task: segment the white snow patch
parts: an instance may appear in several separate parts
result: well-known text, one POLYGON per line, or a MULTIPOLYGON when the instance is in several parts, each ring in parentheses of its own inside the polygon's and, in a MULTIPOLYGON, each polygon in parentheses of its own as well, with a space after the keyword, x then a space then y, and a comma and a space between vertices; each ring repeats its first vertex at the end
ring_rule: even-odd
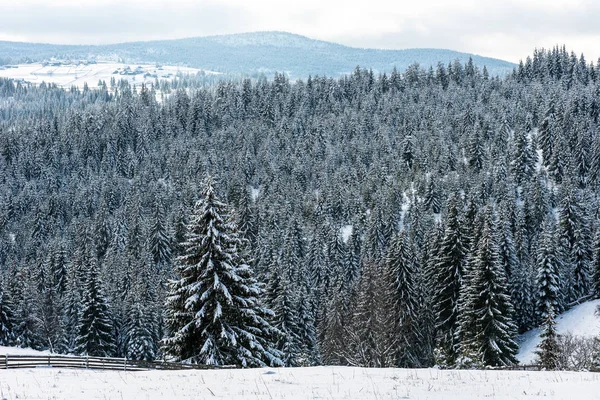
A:
POLYGON ((464 149, 462 152, 462 161, 464 165, 468 165, 468 160, 466 156, 464 149))
POLYGON ((403 192, 403 201, 401 207, 400 216, 398 224, 398 230, 401 231, 404 229, 404 219, 406 214, 410 208, 411 206, 411 201, 409 197, 407 196, 406 192, 403 192))
MULTIPOLYGON (((515 133, 514 129, 510 128, 509 127, 507 138, 508 141, 512 141, 514 139, 514 135, 515 133)), ((528 136, 529 138, 529 133, 528 136)))
POLYGON ((34 350, 30 348, 10 347, 4 346, 0 346, 0 355, 30 355, 34 356, 43 355, 47 355, 52 354, 48 351, 42 351, 34 350))
POLYGON ((15 243, 16 241, 16 234, 12 233, 9 233, 9 237, 12 243, 15 243))
POLYGON ((252 187, 250 189, 251 198, 254 203, 258 198, 260 194, 260 188, 256 188, 252 187))
POLYGON ((340 234, 343 242, 346 243, 347 243, 349 239, 353 232, 353 225, 346 225, 340 228, 340 234))
MULTIPOLYGON (((590 338, 600 335, 600 318, 596 313, 596 309, 600 304, 600 300, 593 300, 579 305, 562 314, 556 319, 557 325, 557 334, 565 334, 569 333, 575 336, 590 338)), ((535 362, 536 357, 535 352, 537 347, 541 341, 540 336, 541 330, 537 328, 521 335, 520 340, 520 348, 517 357, 521 364, 531 364, 535 362)))
POLYGON ((600 375, 587 372, 487 371, 420 369, 397 369, 391 368, 373 369, 349 367, 313 367, 309 368, 163 371, 145 371, 139 372, 80 370, 44 368, 1 371, 0 390, 4 399, 131 399, 255 399, 259 400, 276 399, 290 400, 311 399, 409 399, 413 400, 536 399, 590 399, 597 393, 600 381, 600 375))
POLYGON ((551 211, 552 216, 553 215, 555 222, 555 223, 559 223, 560 217, 560 210, 558 207, 554 207, 551 211))
POLYGON ((536 165, 535 167, 537 172, 539 172, 542 170, 543 160, 543 152, 541 149, 537 149, 536 151, 537 155, 537 160, 536 165))
POLYGON ((533 128, 531 132, 530 132, 528 136, 529 138, 530 141, 532 137, 533 136, 538 136, 539 132, 539 130, 536 126, 535 128, 533 128))

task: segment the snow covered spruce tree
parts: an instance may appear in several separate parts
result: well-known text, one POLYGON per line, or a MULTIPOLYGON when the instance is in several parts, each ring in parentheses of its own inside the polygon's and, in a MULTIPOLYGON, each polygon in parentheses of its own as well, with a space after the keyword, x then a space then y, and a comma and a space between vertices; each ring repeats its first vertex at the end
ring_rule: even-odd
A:
POLYGON ((168 359, 190 363, 214 365, 234 365, 242 367, 282 366, 281 353, 276 350, 273 342, 278 333, 266 319, 272 317, 272 312, 262 306, 259 298, 263 292, 262 285, 256 281, 245 254, 246 241, 239 236, 235 222, 231 220, 228 206, 216 197, 213 178, 207 177, 201 198, 195 205, 187 230, 186 240, 182 245, 184 253, 176 259, 175 271, 179 278, 169 281, 169 291, 166 303, 168 336, 163 343, 163 350, 168 359))
MULTIPOLYGON (((270 268, 269 285, 267 290, 268 306, 276 313, 276 317, 272 321, 274 327, 276 327, 281 333, 276 344, 277 349, 283 352, 283 361, 285 366, 297 366, 300 352, 300 340, 298 334, 298 316, 296 307, 297 297, 288 275, 289 271, 283 267, 281 257, 273 257, 273 262, 270 268)), ((290 255, 284 252, 283 259, 290 255)), ((286 259, 282 261, 286 264, 286 259)))
POLYGON ((549 314, 558 309, 559 283, 560 259, 556 252, 558 252, 556 243, 554 221, 550 220, 546 222, 542 233, 541 242, 538 251, 536 286, 536 312, 538 321, 543 322, 547 320, 549 314))
POLYGON ((157 269, 163 269, 170 266, 171 260, 171 239, 164 223, 163 209, 159 199, 155 201, 152 224, 150 231, 150 236, 148 245, 152 255, 153 262, 157 269))
POLYGON ((458 301, 464 269, 466 250, 464 244, 465 238, 461 228, 458 213, 458 199, 454 197, 449 200, 445 231, 437 255, 435 263, 436 290, 433 302, 436 308, 436 328, 437 332, 436 345, 436 362, 442 365, 453 365, 457 357, 458 345, 456 335, 458 327, 458 301))
POLYGON ((148 259, 137 274, 136 281, 131 292, 126 300, 126 314, 124 324, 124 351, 128 359, 139 360, 154 360, 157 352, 158 336, 158 326, 157 309, 154 290, 150 281, 149 271, 152 264, 151 257, 147 257, 148 259))
POLYGON ((593 253, 592 276, 592 285, 591 290, 592 298, 596 299, 600 299, 600 229, 597 229, 593 245, 593 253))
POLYGON ((542 332, 540 336, 542 340, 538 346, 536 353, 538 357, 538 361, 541 367, 547 370, 554 370, 558 368, 560 352, 558 341, 558 335, 556 329, 556 323, 553 308, 551 305, 542 324, 542 332))
MULTIPOLYGON (((391 301, 388 295, 383 263, 374 262, 366 259, 363 263, 363 273, 358 281, 357 294, 353 304, 353 312, 350 318, 351 322, 347 327, 340 341, 342 353, 347 353, 346 362, 351 365, 376 368, 391 367, 396 365, 398 350, 398 339, 394 333, 394 328, 397 324, 395 318, 390 313, 393 309, 391 301)), ((327 345, 322 349, 327 351, 327 345)))
POLYGON ((565 254, 565 263, 561 276, 562 292, 564 292, 566 303, 577 301, 589 295, 590 289, 590 264, 592 257, 592 237, 586 215, 587 215, 580 195, 573 188, 567 187, 562 203, 560 211, 558 230, 561 247, 565 254))
POLYGON ((422 339, 419 329, 417 316, 418 308, 418 299, 414 282, 416 271, 412 250, 407 240, 405 231, 400 231, 392 240, 385 262, 385 272, 389 291, 389 295, 394 321, 394 333, 396 337, 395 362, 397 366, 411 368, 420 366, 419 352, 422 339))
POLYGON ((13 345, 14 341, 14 333, 13 329, 14 317, 14 313, 12 304, 7 293, 4 289, 4 282, 0 280, 0 346, 9 346, 13 345))
POLYGON ((472 280, 470 282, 474 296, 469 296, 464 305, 471 310, 461 310, 461 312, 471 312, 473 316, 472 332, 461 332, 463 348, 472 349, 475 362, 486 366, 502 366, 511 365, 517 362, 515 357, 519 346, 515 341, 517 328, 512 319, 514 311, 510 299, 505 269, 500 261, 498 245, 495 240, 496 236, 493 211, 489 208, 486 217, 474 255, 471 261, 472 280))
POLYGON ((107 300, 104 294, 98 266, 95 258, 91 257, 90 264, 87 269, 87 273, 83 296, 83 301, 81 315, 77 329, 77 336, 75 340, 75 353, 83 355, 100 356, 105 357, 114 355, 115 349, 114 338, 112 334, 113 328, 107 300))

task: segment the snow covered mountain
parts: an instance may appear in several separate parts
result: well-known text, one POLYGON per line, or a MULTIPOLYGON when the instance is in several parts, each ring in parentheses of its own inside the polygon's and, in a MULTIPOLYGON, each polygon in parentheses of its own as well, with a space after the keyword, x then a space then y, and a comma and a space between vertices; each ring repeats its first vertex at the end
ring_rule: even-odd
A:
MULTIPOLYGON (((600 316, 595 312, 600 304, 600 300, 595 300, 586 302, 577 306, 562 314, 557 319, 557 333, 563 335, 569 333, 575 336, 590 338, 600 335, 600 316)), ((521 364, 531 364, 535 362, 536 357, 535 352, 537 347, 541 340, 540 337, 541 330, 537 328, 525 333, 521 336, 519 353, 517 357, 521 364)))
POLYGON ((435 66, 440 62, 446 64, 458 60, 464 64, 471 56, 474 64, 480 67, 486 66, 492 75, 504 75, 512 71, 515 65, 501 60, 448 50, 436 49, 381 50, 354 48, 283 32, 256 32, 251 33, 157 41, 124 43, 112 45, 92 46, 75 46, 6 42, 0 42, 0 64, 16 63, 27 61, 41 61, 52 57, 78 59, 115 58, 125 62, 152 62, 168 64, 176 64, 234 74, 250 75, 260 73, 286 72, 292 78, 318 75, 337 76, 353 71, 357 65, 363 68, 370 68, 377 72, 391 71, 394 67, 403 72, 409 65, 417 63, 425 67, 435 66))

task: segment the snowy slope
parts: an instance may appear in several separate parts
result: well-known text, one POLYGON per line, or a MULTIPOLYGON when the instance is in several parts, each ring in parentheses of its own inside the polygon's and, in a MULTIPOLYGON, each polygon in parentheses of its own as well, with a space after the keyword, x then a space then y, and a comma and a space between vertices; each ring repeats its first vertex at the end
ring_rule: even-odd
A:
POLYGON ((282 399, 286 400, 309 399, 395 399, 430 400, 517 399, 590 399, 597 398, 600 381, 600 374, 590 373, 560 372, 440 370, 430 369, 374 369, 339 367, 314 367, 308 368, 227 370, 207 371, 158 371, 136 372, 76 370, 43 368, 23 370, 0 371, 0 397, 7 399, 201 399, 282 399))
MULTIPOLYGON (((593 337, 600 334, 600 316, 595 314, 596 309, 600 304, 600 300, 595 300, 581 304, 562 314, 557 319, 557 332, 560 334, 570 333, 575 336, 588 337, 593 337)), ((540 329, 534 329, 521 336, 519 353, 517 357, 522 364, 530 364, 534 362, 536 357, 534 353, 538 344, 540 343, 540 329)))
POLYGON ((11 347, 0 346, 0 355, 35 355, 33 356, 52 354, 48 351, 42 351, 34 350, 29 348, 11 347))
POLYGON ((74 86, 82 88, 86 82, 90 88, 98 88, 98 81, 102 80, 109 84, 112 77, 118 80, 128 80, 132 86, 138 86, 154 83, 156 79, 173 79, 179 75, 194 75, 201 74, 208 75, 215 74, 215 72, 192 68, 173 66, 158 66, 154 64, 130 64, 101 62, 92 64, 72 63, 65 63, 55 66, 50 64, 34 63, 14 65, 9 68, 0 66, 0 77, 9 78, 35 84, 48 83, 54 83, 59 86, 68 88, 74 86))

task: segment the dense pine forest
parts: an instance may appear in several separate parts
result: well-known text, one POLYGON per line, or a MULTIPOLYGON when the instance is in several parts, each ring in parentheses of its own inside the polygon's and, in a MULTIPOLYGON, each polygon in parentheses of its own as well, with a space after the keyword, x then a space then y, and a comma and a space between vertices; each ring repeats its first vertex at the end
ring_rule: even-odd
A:
POLYGON ((539 325, 546 327, 542 362, 552 366, 554 316, 585 300, 600 297, 600 128, 600 71, 591 63, 562 48, 537 51, 504 79, 490 75, 467 62, 381 74, 359 68, 340 79, 317 76, 294 82, 277 73, 274 78, 182 85, 165 95, 165 86, 134 89, 125 82, 113 82, 98 90, 36 86, 0 79, 0 344, 78 354, 146 359, 164 358, 211 364, 310 366, 333 365, 423 367, 504 366, 516 363, 517 335, 539 325), (224 275, 198 276, 217 265, 224 266, 224 275), (195 316, 204 326, 187 321, 195 316))

